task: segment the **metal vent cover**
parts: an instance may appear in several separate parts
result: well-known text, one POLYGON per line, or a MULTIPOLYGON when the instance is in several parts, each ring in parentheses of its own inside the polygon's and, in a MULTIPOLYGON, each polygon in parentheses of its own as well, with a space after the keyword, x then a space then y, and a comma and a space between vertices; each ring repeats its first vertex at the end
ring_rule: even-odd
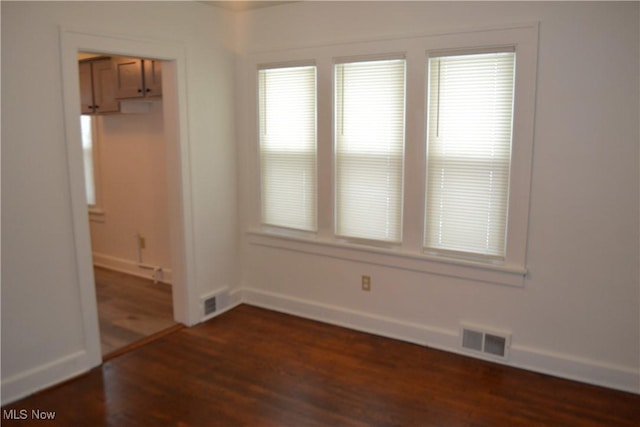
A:
POLYGON ((479 332, 467 329, 463 329, 463 333, 462 344, 463 348, 478 351, 482 351, 483 335, 481 332, 479 332))
POLYGON ((494 331, 489 332, 480 328, 474 327, 462 326, 461 333, 461 345, 463 349, 478 353, 494 358, 508 359, 508 348, 510 344, 510 334, 506 333, 497 333, 494 331))
POLYGON ((506 338, 504 337, 493 335, 488 333, 484 335, 484 352, 497 356, 501 357, 505 357, 506 343, 506 338))
POLYGON ((217 308, 216 305, 216 296, 209 298, 204 301, 204 312, 205 316, 215 312, 217 308))

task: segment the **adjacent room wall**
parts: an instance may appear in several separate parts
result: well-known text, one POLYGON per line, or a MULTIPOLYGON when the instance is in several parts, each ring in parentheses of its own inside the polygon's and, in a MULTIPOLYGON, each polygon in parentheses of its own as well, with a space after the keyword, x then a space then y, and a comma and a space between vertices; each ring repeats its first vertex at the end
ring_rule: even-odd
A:
POLYGON ((233 31, 233 14, 195 2, 3 2, 1 6, 2 32, 2 332, 2 402, 10 401, 87 369, 80 290, 87 283, 79 283, 72 220, 61 68, 60 27, 148 40, 152 43, 172 42, 183 45, 186 53, 185 67, 187 120, 180 125, 189 132, 185 152, 189 154, 193 235, 192 260, 194 280, 192 291, 197 298, 223 286, 234 287, 236 230, 235 223, 235 154, 233 120, 233 51, 230 45, 233 31))
POLYGON ((101 190, 101 208, 105 212, 90 223, 91 239, 94 261, 97 265, 141 276, 170 282, 171 262, 169 235, 168 198, 166 168, 166 147, 163 130, 162 99, 149 104, 149 112, 137 114, 114 114, 95 116, 97 123, 99 182, 101 190), (144 265, 161 268, 163 273, 153 276, 153 270, 138 268, 140 260, 144 265), (137 233, 145 237, 145 248, 141 250, 141 259, 139 259, 137 233))
MULTIPOLYGON (((539 21, 539 52, 530 218, 528 237, 527 274, 523 289, 378 265, 372 256, 358 261, 342 259, 339 250, 324 249, 324 256, 254 244, 250 235, 243 235, 241 272, 245 298, 252 303, 458 352, 460 326, 462 321, 513 334, 509 364, 640 393, 640 349, 638 253, 639 38, 638 3, 565 3, 307 2, 246 12, 239 23, 239 49, 247 54, 281 49, 486 28, 539 21), (360 276, 371 275, 371 292, 360 291, 360 276)), ((238 130, 240 199, 239 211, 244 231, 258 229, 255 201, 249 195, 256 194, 255 136, 244 131, 253 118, 243 113, 253 101, 239 84, 238 130)), ((406 176, 407 181, 422 180, 423 176, 406 176)), ((333 144, 329 136, 318 144, 333 144)))

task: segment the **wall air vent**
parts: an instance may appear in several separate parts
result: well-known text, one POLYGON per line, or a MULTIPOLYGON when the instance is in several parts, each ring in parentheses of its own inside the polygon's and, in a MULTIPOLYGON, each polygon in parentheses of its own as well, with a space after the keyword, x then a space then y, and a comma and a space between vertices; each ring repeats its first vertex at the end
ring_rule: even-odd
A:
POLYGON ((461 329, 461 345, 463 349, 482 355, 493 358, 508 359, 508 350, 510 345, 511 335, 508 333, 501 333, 493 331, 490 332, 478 327, 463 325, 461 329))
POLYGON ((216 310, 216 296, 209 298, 204 301, 204 312, 205 316, 214 313, 216 310))
POLYGON ((481 332, 475 331, 468 329, 463 329, 462 347, 466 349, 478 351, 482 351, 484 334, 481 332))
POLYGON ((208 320, 218 315, 223 313, 230 308, 230 295, 228 286, 224 286, 201 296, 200 300, 203 308, 203 316, 201 320, 204 321, 208 320))

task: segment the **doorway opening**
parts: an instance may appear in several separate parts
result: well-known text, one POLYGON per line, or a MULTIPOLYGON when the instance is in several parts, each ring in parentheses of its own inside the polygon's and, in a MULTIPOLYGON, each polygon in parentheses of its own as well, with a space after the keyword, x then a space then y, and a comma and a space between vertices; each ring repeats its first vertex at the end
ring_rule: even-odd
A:
POLYGON ((168 182, 161 74, 163 61, 79 51, 78 58, 81 115, 80 119, 85 186, 100 338, 101 355, 104 361, 181 326, 174 316, 173 305, 168 182))
POLYGON ((167 172, 168 208, 172 278, 172 296, 174 320, 188 327, 198 322, 202 316, 195 285, 193 203, 191 193, 191 174, 187 103, 186 49, 182 44, 164 41, 160 42, 129 35, 97 33, 93 31, 61 27, 60 34, 64 110, 71 210, 76 262, 76 270, 81 309, 83 347, 78 353, 77 369, 88 370, 98 366, 103 362, 101 347, 89 221, 87 213, 87 200, 84 182, 83 158, 79 120, 81 115, 78 56, 78 52, 94 52, 107 56, 115 55, 139 58, 156 58, 162 61, 162 106, 163 110, 167 172))

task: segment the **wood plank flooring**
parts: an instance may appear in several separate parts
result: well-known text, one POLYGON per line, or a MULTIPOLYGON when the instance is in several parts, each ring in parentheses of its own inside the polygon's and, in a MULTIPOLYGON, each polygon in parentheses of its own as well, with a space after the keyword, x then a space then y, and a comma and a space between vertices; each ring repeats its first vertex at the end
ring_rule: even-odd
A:
POLYGON ((3 408, 3 416, 9 409, 55 411, 56 419, 45 424, 32 420, 19 421, 4 419, 3 426, 49 425, 70 426, 442 426, 640 426, 640 396, 555 378, 282 314, 246 305, 242 305, 196 327, 183 329, 109 361, 86 375, 3 408))
POLYGON ((177 325, 173 318, 171 285, 161 283, 154 283, 150 280, 102 268, 94 268, 102 350, 103 356, 107 356, 145 338, 177 325))

